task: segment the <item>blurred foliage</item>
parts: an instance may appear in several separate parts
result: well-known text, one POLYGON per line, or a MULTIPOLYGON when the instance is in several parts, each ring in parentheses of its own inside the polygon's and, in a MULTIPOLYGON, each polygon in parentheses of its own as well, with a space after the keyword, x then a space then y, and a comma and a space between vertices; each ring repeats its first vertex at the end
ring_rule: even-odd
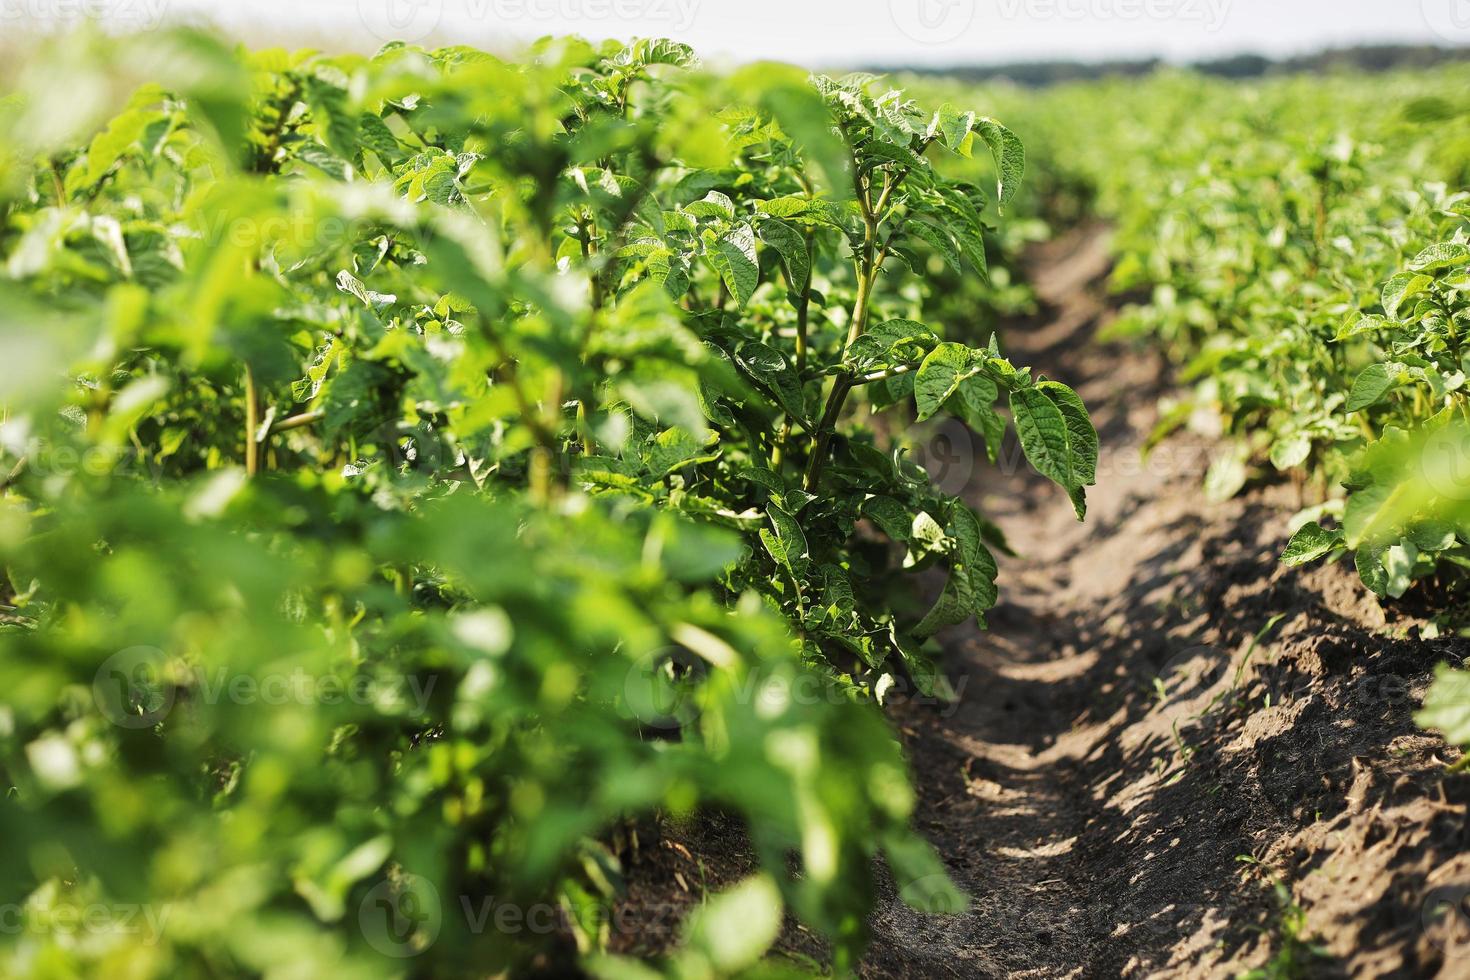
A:
MULTIPOLYGON (((1156 441, 1183 424, 1199 424, 1225 439, 1204 484, 1212 499, 1233 497, 1252 480, 1285 474, 1311 495, 1282 558, 1290 566, 1351 554, 1364 585, 1382 598, 1400 598, 1417 582, 1436 582, 1435 601, 1456 619, 1465 602, 1465 571, 1470 565, 1470 207, 1470 140, 1465 131, 1469 69, 1456 65, 1370 77, 1340 74, 1233 85, 1178 71, 1138 80, 1061 87, 1023 100, 999 88, 986 97, 1022 121, 1018 131, 1042 162, 1023 207, 1054 221, 1102 216, 1115 226, 1113 286, 1128 302, 1112 336, 1161 344, 1193 390, 1164 407, 1156 441)), ((1445 672, 1419 718, 1463 745, 1470 714, 1462 673, 1445 672)))
MULTIPOLYGON (((1304 528, 1286 555, 1293 564, 1352 549, 1366 584, 1381 596, 1401 596, 1415 580, 1452 571, 1470 559, 1470 537, 1452 457, 1467 416, 1465 329, 1470 326, 1470 194, 1458 192, 1470 155, 1451 121, 1467 75, 1463 65, 1365 78, 1335 75, 1232 84, 1176 71, 1137 81, 1057 88, 1029 100, 1020 131, 1057 176, 1038 179, 1055 190, 1077 186, 1075 214, 1108 217, 1115 225, 1113 287, 1131 300, 1111 334, 1155 340, 1172 356, 1192 391, 1166 406, 1154 442, 1183 424, 1216 417, 1226 439, 1205 482, 1213 499, 1233 497, 1252 479, 1280 472, 1311 487, 1317 501, 1293 523, 1304 528), (1065 140, 1073 153, 1051 152, 1065 140)), ((1056 215, 1067 194, 1028 205, 1056 215)))

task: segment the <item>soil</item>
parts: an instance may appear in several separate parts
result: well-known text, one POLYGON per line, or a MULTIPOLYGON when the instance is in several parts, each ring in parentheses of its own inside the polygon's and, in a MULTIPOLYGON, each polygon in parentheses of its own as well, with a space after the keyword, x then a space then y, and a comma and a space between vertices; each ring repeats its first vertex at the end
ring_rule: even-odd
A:
MULTIPOLYGON (((1002 334, 1008 355, 1078 389, 1096 420, 1104 449, 1086 523, 1077 523, 1064 493, 1028 471, 1013 445, 991 466, 975 443, 966 496, 1003 529, 1020 556, 1001 558, 1000 597, 986 631, 960 626, 943 637, 958 701, 951 705, 891 705, 921 799, 917 823, 974 903, 961 916, 923 916, 897 901, 890 881, 871 923, 875 938, 860 971, 866 977, 1229 977, 1258 968, 1265 976, 1470 977, 1470 775, 1446 775, 1459 753, 1412 721, 1437 663, 1459 665, 1470 649, 1465 639, 1423 639, 1412 602, 1380 606, 1344 564, 1292 571, 1277 563, 1300 492, 1287 484, 1256 486, 1226 504, 1208 503, 1200 490, 1212 443, 1189 433, 1169 438, 1144 461, 1141 452, 1171 386, 1169 365, 1148 349, 1099 339, 1115 308, 1103 288, 1109 264, 1105 229, 1085 226, 1034 251, 1027 263, 1042 311, 1002 334)), ((687 905, 701 889, 734 882, 753 868, 738 825, 713 814, 681 827, 647 826, 629 867, 629 907, 687 905)), ((822 944, 792 922, 779 947, 821 962, 822 944)), ((665 947, 666 932, 628 941, 625 952, 665 947)))

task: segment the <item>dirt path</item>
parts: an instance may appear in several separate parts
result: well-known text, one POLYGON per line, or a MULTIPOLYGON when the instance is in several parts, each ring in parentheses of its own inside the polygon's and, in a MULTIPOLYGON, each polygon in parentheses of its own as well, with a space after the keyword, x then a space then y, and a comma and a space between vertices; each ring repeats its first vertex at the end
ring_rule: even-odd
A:
POLYGON ((968 496, 1005 531, 1021 557, 1002 560, 1001 601, 986 632, 958 629, 946 638, 959 702, 950 708, 900 706, 898 712, 922 799, 919 823, 975 902, 964 916, 937 918, 915 914, 890 897, 873 919, 875 939, 863 972, 874 977, 1226 975, 1285 956, 1306 975, 1470 975, 1470 914, 1434 918, 1435 900, 1470 880, 1466 830, 1467 779, 1442 776, 1449 749, 1410 721, 1434 663, 1466 654, 1464 641, 1423 641, 1408 620, 1393 621, 1337 567, 1290 574, 1275 564, 1296 494, 1285 486, 1256 490, 1226 505, 1207 505, 1199 492, 1209 446, 1173 438, 1143 466, 1138 449, 1153 427, 1168 371, 1157 355, 1099 343, 1093 335, 1110 314, 1100 283, 1108 270, 1105 234, 1093 227, 1046 246, 1030 263, 1044 312, 1001 338, 1015 360, 1076 387, 1095 415, 1104 448, 1086 525, 1075 522, 1064 494, 1015 465, 978 466, 968 496), (1290 906, 1304 908, 1304 929, 1293 929, 1290 906))

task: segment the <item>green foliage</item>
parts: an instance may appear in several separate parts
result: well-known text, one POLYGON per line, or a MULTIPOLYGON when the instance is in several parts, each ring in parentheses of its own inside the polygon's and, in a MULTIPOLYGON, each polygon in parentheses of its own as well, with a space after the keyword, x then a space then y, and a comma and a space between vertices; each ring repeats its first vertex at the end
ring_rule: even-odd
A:
POLYGON ((1255 476, 1289 472, 1322 499, 1282 556, 1291 565, 1352 551, 1366 586, 1382 596, 1401 596, 1415 581, 1437 572, 1451 574, 1470 557, 1470 526, 1464 523, 1461 432, 1467 419, 1465 329, 1470 326, 1470 197, 1422 177, 1410 163, 1434 137, 1375 110, 1392 97, 1409 99, 1448 83, 1436 75, 1403 77, 1369 83, 1302 79, 1243 86, 1166 73, 1127 93, 1114 83, 1064 91, 1031 116, 1053 129, 1091 119, 1091 154, 1056 163, 1081 170, 1096 185, 1103 212, 1118 221, 1114 285, 1121 290, 1149 290, 1149 302, 1126 309, 1116 334, 1149 334, 1165 346, 1195 390, 1168 413, 1155 439, 1203 411, 1219 416, 1226 439, 1205 483, 1210 498, 1233 497, 1255 476), (1134 106, 1149 105, 1149 124, 1140 130, 1134 106))
MULTIPOLYGON (((884 854, 906 896, 930 911, 964 906, 929 847, 908 829, 914 794, 871 693, 905 676, 930 697, 948 692, 921 639, 993 606, 999 533, 847 410, 947 412, 975 425, 994 452, 1006 426, 995 405, 1005 393, 1029 457, 1077 503, 1095 475, 1097 438, 1076 395, 924 321, 931 259, 984 276, 989 198, 971 180, 944 176, 930 158, 989 146, 1001 204, 1015 195, 1025 161, 1018 139, 998 123, 946 106, 932 115, 874 78, 811 79, 779 69, 712 78, 681 44, 544 41, 515 63, 462 47, 428 51, 393 43, 372 57, 230 52, 202 35, 165 33, 137 39, 68 38, 1 107, 0 204, 3 483, 0 765, 6 776, 4 897, 46 916, 85 903, 138 903, 171 915, 160 936, 108 932, 79 945, 46 931, 0 945, 5 973, 483 975, 596 954, 609 937, 589 911, 614 901, 619 867, 606 833, 635 815, 717 806, 743 816, 764 871, 702 910, 667 969, 686 975, 740 972, 762 958, 786 908, 832 940, 838 970, 862 949, 875 858, 884 854), (949 585, 927 616, 897 614, 891 563, 948 567, 949 585), (475 927, 463 912, 490 902, 560 909, 557 933, 475 927), (76 68, 90 98, 59 104, 54 79, 76 68)), ((597 970, 643 969, 597 958, 597 970)))
MULTIPOLYGON (((1462 602, 1470 554, 1470 349, 1470 193, 1456 191, 1470 175, 1464 141, 1453 136, 1456 111, 1442 94, 1465 89, 1464 67, 1355 80, 1300 78, 1237 86, 1169 72, 1146 80, 1066 88, 1027 103, 1028 143, 1073 152, 1040 154, 1050 170, 1038 182, 1111 219, 1116 225, 1114 286, 1147 299, 1126 308, 1113 333, 1162 343, 1194 390, 1166 413, 1155 440, 1188 420, 1214 415, 1226 437, 1204 487, 1210 498, 1228 499, 1256 478, 1287 474, 1312 498, 1281 558, 1290 567, 1350 555, 1364 586, 1383 598, 1400 598, 1418 582, 1434 578, 1453 602, 1462 602)), ((1419 719, 1464 746, 1464 673, 1443 671, 1419 719)), ((1030 207, 1056 211, 1055 199, 1030 207)))

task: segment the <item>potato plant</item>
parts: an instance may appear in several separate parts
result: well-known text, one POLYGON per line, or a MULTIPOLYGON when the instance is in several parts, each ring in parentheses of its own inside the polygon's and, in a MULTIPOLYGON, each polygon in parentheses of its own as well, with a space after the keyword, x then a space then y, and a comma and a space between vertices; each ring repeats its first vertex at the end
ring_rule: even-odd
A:
POLYGON ((947 688, 922 642, 993 605, 999 531, 907 460, 902 437, 861 424, 858 412, 961 417, 996 450, 1010 420, 1030 460, 1084 511, 1098 440, 1077 395, 961 338, 965 324, 925 323, 928 264, 985 276, 989 209, 1011 201, 1023 173, 1022 145, 1001 123, 946 105, 931 113, 866 75, 834 80, 773 67, 721 77, 701 73, 684 45, 547 40, 513 62, 461 47, 429 51, 393 43, 372 57, 232 51, 204 34, 164 32, 119 40, 77 35, 28 63, 0 105, 0 278, 3 620, 0 637, 3 898, 42 922, 97 903, 159 912, 157 933, 105 929, 79 941, 45 928, 0 937, 6 974, 478 976, 581 966, 621 976, 637 966, 603 957, 631 819, 719 807, 743 818, 762 871, 689 921, 670 975, 732 974, 757 966, 789 911, 830 939, 838 971, 856 962, 881 855, 916 908, 953 913, 966 901, 909 823, 914 792, 874 695, 905 678, 935 697, 947 688), (928 614, 904 615, 890 566, 946 568, 949 582, 928 614), (486 926, 486 902, 556 911, 551 930, 486 926), (994 191, 938 173, 934 155, 993 160, 994 191))
MULTIPOLYGON (((1291 567, 1350 555, 1363 586, 1385 600, 1400 599, 1417 583, 1436 582, 1431 598, 1447 629, 1462 627, 1470 553, 1470 406, 1465 338, 1470 327, 1470 192, 1463 190, 1464 145, 1452 138, 1443 92, 1464 88, 1464 66, 1356 81, 1302 78, 1239 86, 1183 75, 1163 76, 1126 93, 1122 82, 1066 90, 1033 103, 1029 116, 1045 145, 1078 146, 1077 154, 1047 158, 1066 173, 1050 183, 1082 182, 1117 226, 1115 287, 1145 297, 1126 308, 1112 332, 1163 345, 1193 390, 1165 413, 1158 437, 1202 415, 1217 418, 1224 443, 1206 479, 1206 491, 1218 500, 1236 495, 1254 478, 1296 481, 1305 504, 1281 559, 1291 567), (1093 140, 1076 140, 1077 118, 1094 120, 1093 140), (1151 123, 1137 125, 1145 105, 1151 123)), ((1466 672, 1444 669, 1418 718, 1463 746, 1470 743, 1466 672)))

